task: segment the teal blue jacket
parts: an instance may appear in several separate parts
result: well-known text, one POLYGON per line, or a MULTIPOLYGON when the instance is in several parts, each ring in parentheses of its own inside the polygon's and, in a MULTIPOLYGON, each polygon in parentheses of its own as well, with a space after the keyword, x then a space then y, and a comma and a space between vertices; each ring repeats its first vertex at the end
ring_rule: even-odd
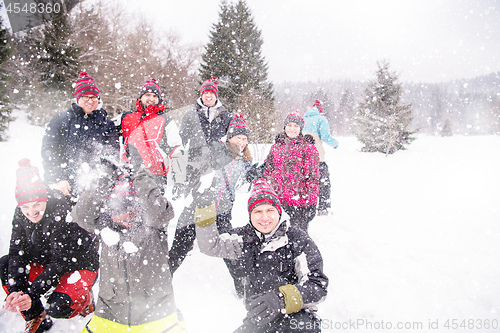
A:
POLYGON ((332 137, 330 133, 330 129, 328 121, 325 116, 323 116, 317 108, 313 107, 305 113, 305 124, 303 130, 305 132, 317 133, 321 140, 334 148, 337 148, 339 144, 337 140, 332 137))

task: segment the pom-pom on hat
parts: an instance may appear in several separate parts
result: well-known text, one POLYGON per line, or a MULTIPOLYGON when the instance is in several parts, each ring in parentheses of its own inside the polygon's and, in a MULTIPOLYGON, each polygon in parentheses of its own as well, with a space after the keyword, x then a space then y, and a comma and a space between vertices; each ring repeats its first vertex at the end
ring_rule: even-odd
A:
POLYGON ((157 95, 159 99, 159 104, 163 103, 162 102, 161 94, 161 90, 158 84, 157 83, 156 79, 152 78, 152 79, 146 81, 142 86, 139 95, 138 99, 139 99, 146 93, 153 93, 157 95))
POLYGON ((112 216, 116 216, 125 214, 134 211, 138 206, 138 197, 136 192, 133 186, 133 183, 129 175, 123 172, 118 178, 117 182, 113 188, 108 198, 107 205, 107 209, 108 213, 112 216))
POLYGON ((208 80, 204 81, 200 89, 200 96, 204 94, 206 91, 210 91, 214 93, 217 99, 218 97, 218 96, 217 78, 214 76, 213 76, 208 80))
POLYGON ((75 91, 74 95, 77 101, 81 95, 87 95, 89 94, 94 95, 99 97, 100 96, 100 92, 93 78, 86 72, 81 72, 75 86, 75 91))
POLYGON ((299 113, 298 111, 294 111, 291 113, 285 118, 284 125, 285 127, 288 123, 293 122, 297 123, 300 127, 302 131, 305 123, 303 118, 299 113))
POLYGON ((315 107, 320 111, 318 112, 323 113, 323 108, 321 104, 320 100, 315 100, 315 104, 314 102, 313 107, 315 107))
POLYGON ((250 131, 245 121, 245 120, 241 114, 236 114, 229 124, 227 134, 227 138, 229 139, 237 135, 244 135, 248 137, 250 136, 250 131))
POLYGON ((278 211, 281 216, 282 210, 280 202, 276 193, 264 178, 261 178, 254 180, 251 192, 248 202, 248 209, 249 215, 254 208, 260 205, 264 204, 268 204, 274 206, 278 211))
POLYGON ((40 177, 38 168, 30 164, 30 159, 24 158, 18 162, 19 166, 16 172, 16 183, 15 196, 19 206, 30 202, 43 201, 47 201, 47 191, 44 183, 40 177))

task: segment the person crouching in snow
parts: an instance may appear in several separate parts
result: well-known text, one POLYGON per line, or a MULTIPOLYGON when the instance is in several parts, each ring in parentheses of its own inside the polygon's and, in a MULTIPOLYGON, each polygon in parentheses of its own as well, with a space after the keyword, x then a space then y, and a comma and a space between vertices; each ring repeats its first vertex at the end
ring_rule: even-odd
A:
POLYGON ((271 185, 278 195, 285 211, 289 214, 292 225, 297 225, 303 230, 307 232, 309 223, 316 215, 316 208, 318 200, 320 175, 319 170, 319 154, 313 143, 309 141, 314 141, 312 137, 307 141, 302 132, 304 125, 304 120, 297 111, 291 113, 285 118, 284 125, 284 132, 278 135, 265 161, 266 169, 264 172, 264 178, 268 179, 271 185))
POLYGON ((321 332, 320 320, 316 315, 316 304, 324 300, 327 294, 328 279, 323 272, 323 262, 322 257, 315 243, 303 230, 291 225, 282 214, 282 207, 275 192, 264 179, 258 179, 254 182, 248 204, 250 223, 242 227, 232 229, 220 235, 213 218, 204 219, 199 218, 195 221, 199 247, 203 254, 236 260, 240 269, 233 269, 232 274, 240 274, 240 278, 244 279, 244 300, 247 311, 247 315, 242 324, 235 332, 246 333, 290 332, 294 327, 300 332, 321 332), (305 325, 299 326, 299 322, 305 325))
POLYGON ((163 195, 151 172, 144 166, 142 158, 135 146, 129 143, 128 148, 133 169, 130 174, 123 168, 108 160, 102 159, 103 174, 95 184, 81 195, 72 212, 73 219, 87 231, 100 234, 101 240, 100 274, 99 291, 95 314, 82 332, 170 332, 174 333, 185 332, 183 321, 178 316, 173 294, 172 279, 169 267, 167 228, 170 221, 174 216, 173 207, 163 195))
POLYGON ((3 309, 13 312, 20 312, 26 322, 24 332, 44 332, 52 327, 52 318, 72 318, 78 315, 85 316, 94 311, 91 289, 97 277, 99 261, 98 254, 98 245, 94 235, 89 233, 70 220, 71 205, 61 192, 49 190, 40 178, 38 168, 32 165, 28 159, 21 159, 16 174, 16 199, 18 203, 14 214, 9 253, 0 259, 0 277, 3 288, 7 295, 3 309), (46 297, 46 306, 42 305, 41 297, 46 297))

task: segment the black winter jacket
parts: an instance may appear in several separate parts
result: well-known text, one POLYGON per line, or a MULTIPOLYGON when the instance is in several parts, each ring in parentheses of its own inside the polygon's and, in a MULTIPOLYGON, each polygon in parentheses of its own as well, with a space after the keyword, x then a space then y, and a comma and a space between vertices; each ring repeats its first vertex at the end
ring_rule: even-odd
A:
POLYGON ((222 145, 221 138, 225 136, 232 118, 231 113, 219 102, 213 107, 208 108, 202 105, 201 99, 199 99, 192 109, 183 116, 179 131, 184 148, 189 144, 188 159, 186 170, 186 175, 189 189, 196 188, 200 177, 204 174, 208 173, 215 168, 213 164, 214 149, 221 149, 222 145), (205 115, 207 110, 215 115, 212 121, 205 115))
POLYGON ((316 304, 324 300, 327 294, 328 279, 323 272, 323 261, 320 252, 312 239, 304 231, 289 225, 288 221, 283 221, 272 236, 267 239, 249 223, 243 227, 235 228, 220 235, 214 223, 206 227, 195 227, 201 252, 209 255, 231 259, 229 268, 233 277, 243 278, 245 287, 245 298, 271 291, 277 291, 279 287, 289 284, 294 285, 301 294, 304 308, 315 310, 316 304))
POLYGON ((118 159, 120 150, 119 135, 115 125, 107 116, 107 112, 102 109, 95 110, 89 115, 85 114, 82 108, 76 104, 72 104, 67 111, 56 114, 47 125, 42 142, 42 159, 45 175, 44 179, 49 185, 62 180, 67 180, 74 191, 77 189, 79 170, 83 163, 88 163, 92 169, 99 157, 105 155, 111 155, 118 159))
POLYGON ((16 207, 12 224, 12 233, 10 242, 8 272, 10 287, 9 292, 22 291, 31 295, 32 299, 37 298, 46 293, 52 286, 56 286, 63 275, 67 273, 82 270, 96 271, 99 267, 98 244, 94 235, 87 232, 76 223, 72 222, 70 217, 71 207, 65 198, 57 198, 52 194, 48 199, 46 211, 40 222, 34 224, 26 218, 19 207, 16 207), (27 283, 29 273, 24 269, 34 262, 46 267, 44 271, 36 278, 29 289, 27 283))

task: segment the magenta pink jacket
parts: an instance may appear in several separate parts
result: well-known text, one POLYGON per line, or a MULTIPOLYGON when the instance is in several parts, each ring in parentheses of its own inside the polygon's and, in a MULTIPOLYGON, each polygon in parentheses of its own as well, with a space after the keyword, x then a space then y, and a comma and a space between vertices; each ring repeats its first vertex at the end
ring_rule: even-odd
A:
POLYGON ((316 205, 318 200, 319 182, 319 155, 317 150, 314 145, 305 141, 302 136, 295 139, 288 138, 284 132, 276 137, 276 142, 272 147, 266 159, 267 168, 263 175, 269 180, 271 185, 278 195, 283 205, 303 206, 316 205))

